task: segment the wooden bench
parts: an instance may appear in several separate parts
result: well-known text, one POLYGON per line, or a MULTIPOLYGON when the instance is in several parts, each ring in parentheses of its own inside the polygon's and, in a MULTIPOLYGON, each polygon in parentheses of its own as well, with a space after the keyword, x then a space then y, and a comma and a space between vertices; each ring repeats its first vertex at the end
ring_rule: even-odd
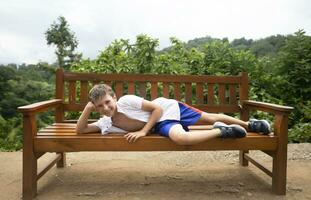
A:
MULTIPOLYGON (((65 72, 59 68, 56 73, 56 99, 54 99, 17 108, 23 115, 24 144, 23 149, 23 199, 32 199, 37 194, 37 182, 52 166, 64 167, 66 162, 66 152, 91 151, 195 151, 218 150, 240 150, 240 165, 247 166, 249 161, 268 175, 272 177, 272 191, 279 195, 284 195, 286 190, 287 145, 288 131, 288 116, 293 108, 248 100, 248 74, 242 73, 238 76, 201 76, 179 75, 103 74, 65 72), (225 139, 217 138, 196 145, 182 146, 175 144, 167 138, 154 134, 141 138, 135 143, 128 143, 122 135, 114 134, 102 135, 98 133, 80 135, 75 133, 75 122, 65 119, 65 112, 82 111, 88 100, 88 92, 92 86, 99 83, 106 83, 111 85, 119 97, 125 94, 136 94, 147 99, 154 99, 159 96, 177 99, 185 102, 197 108, 208 112, 225 113, 238 113, 242 120, 248 121, 250 110, 258 110, 274 114, 274 132, 267 136, 248 132, 247 137, 239 139, 225 139), (36 114, 50 109, 55 109, 55 123, 38 131, 36 121, 36 114), (249 156, 249 150, 260 150, 272 157, 272 170, 267 169, 249 156), (56 152, 56 158, 42 170, 38 172, 37 160, 47 152, 56 152)), ((192 126, 191 129, 203 129, 207 127, 203 126, 192 126)))

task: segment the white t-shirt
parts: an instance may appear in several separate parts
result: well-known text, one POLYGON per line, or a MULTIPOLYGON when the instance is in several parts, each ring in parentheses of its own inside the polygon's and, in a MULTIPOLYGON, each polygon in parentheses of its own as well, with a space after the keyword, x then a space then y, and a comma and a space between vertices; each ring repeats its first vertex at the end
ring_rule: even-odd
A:
MULTIPOLYGON (((126 115, 127 117, 141 121, 146 122, 148 121, 151 113, 147 111, 143 111, 142 108, 143 98, 133 95, 124 95, 116 102, 117 111, 122 113, 126 115)), ((180 111, 179 106, 177 101, 173 99, 169 99, 161 97, 151 101, 160 106, 163 110, 162 115, 158 122, 166 120, 180 120, 180 111)), ((111 117, 104 116, 93 124, 101 129, 102 134, 106 134, 109 132, 127 132, 119 128, 112 126, 112 122, 111 117)))

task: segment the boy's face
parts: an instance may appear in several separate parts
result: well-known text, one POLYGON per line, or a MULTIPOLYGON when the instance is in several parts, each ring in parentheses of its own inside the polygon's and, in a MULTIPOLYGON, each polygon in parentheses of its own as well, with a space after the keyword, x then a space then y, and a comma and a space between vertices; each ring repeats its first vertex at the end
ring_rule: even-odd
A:
POLYGON ((102 97, 98 100, 94 102, 94 105, 97 111, 101 114, 106 116, 111 117, 113 116, 116 110, 116 101, 117 101, 116 97, 113 97, 107 94, 106 95, 102 97))

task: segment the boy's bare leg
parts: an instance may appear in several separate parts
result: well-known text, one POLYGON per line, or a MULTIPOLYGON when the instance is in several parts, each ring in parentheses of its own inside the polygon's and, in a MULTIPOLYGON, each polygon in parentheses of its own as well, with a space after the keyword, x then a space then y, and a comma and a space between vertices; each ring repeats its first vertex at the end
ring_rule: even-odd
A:
POLYGON ((247 130, 248 128, 248 122, 243 121, 239 119, 226 115, 222 114, 218 114, 202 112, 201 118, 195 123, 198 124, 202 124, 211 125, 215 123, 216 122, 222 122, 229 125, 232 124, 237 124, 243 127, 247 130))
POLYGON ((169 136, 171 140, 178 144, 183 145, 189 145, 196 144, 201 142, 206 141, 213 138, 220 137, 221 133, 220 129, 204 130, 200 130, 188 132, 186 132, 180 124, 176 124, 170 129, 169 136))

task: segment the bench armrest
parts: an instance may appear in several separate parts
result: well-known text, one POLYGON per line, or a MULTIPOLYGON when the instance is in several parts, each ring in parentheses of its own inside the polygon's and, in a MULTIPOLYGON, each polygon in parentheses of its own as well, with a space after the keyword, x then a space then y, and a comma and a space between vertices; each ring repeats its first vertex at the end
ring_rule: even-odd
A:
POLYGON ((267 103, 255 101, 249 100, 245 100, 243 101, 242 102, 242 109, 257 110, 263 111, 274 114, 280 114, 278 113, 288 114, 293 111, 294 108, 293 107, 277 105, 278 104, 267 103))
POLYGON ((61 106, 62 104, 62 99, 51 99, 53 100, 41 101, 43 102, 34 103, 29 105, 18 107, 18 111, 24 114, 36 113, 45 111, 46 110, 51 108, 55 108, 61 106))
POLYGON ((274 114, 274 135, 278 136, 278 147, 279 149, 283 149, 283 151, 287 151, 288 133, 288 117, 290 113, 294 109, 293 107, 283 106, 275 104, 259 102, 255 101, 247 100, 245 100, 241 102, 242 106, 242 112, 244 120, 245 120, 250 117, 249 116, 249 110, 258 110, 274 114))

